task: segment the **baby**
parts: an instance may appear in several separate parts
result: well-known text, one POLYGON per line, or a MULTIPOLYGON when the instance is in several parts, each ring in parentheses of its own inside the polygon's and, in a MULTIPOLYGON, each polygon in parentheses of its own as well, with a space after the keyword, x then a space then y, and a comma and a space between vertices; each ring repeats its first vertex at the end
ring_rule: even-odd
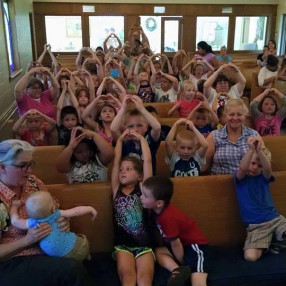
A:
POLYGON ((62 232, 57 225, 57 219, 62 216, 68 218, 79 216, 86 214, 91 213, 93 221, 98 213, 92 206, 81 206, 66 210, 56 210, 54 200, 50 193, 43 191, 39 191, 30 195, 26 201, 25 205, 29 219, 23 219, 19 218, 18 210, 21 204, 19 200, 13 200, 10 212, 11 222, 13 226, 21 229, 38 228, 40 223, 48 222, 51 225, 52 229, 51 233, 45 237, 40 242, 40 247, 49 256, 67 257, 76 259, 80 261, 90 257, 89 250, 89 244, 87 238, 81 234, 76 235, 74 232, 62 232))

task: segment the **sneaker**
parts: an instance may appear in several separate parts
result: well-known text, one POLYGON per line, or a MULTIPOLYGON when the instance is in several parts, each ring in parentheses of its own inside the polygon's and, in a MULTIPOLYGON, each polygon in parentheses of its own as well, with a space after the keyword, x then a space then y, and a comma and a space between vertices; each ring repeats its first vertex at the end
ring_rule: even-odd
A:
POLYGON ((273 254, 279 254, 280 252, 280 248, 276 245, 271 244, 268 250, 266 251, 269 252, 273 254))
POLYGON ((281 249, 279 250, 283 250, 286 249, 286 243, 285 232, 282 237, 284 239, 282 240, 278 240, 275 238, 273 238, 271 245, 273 245, 279 248, 281 249))

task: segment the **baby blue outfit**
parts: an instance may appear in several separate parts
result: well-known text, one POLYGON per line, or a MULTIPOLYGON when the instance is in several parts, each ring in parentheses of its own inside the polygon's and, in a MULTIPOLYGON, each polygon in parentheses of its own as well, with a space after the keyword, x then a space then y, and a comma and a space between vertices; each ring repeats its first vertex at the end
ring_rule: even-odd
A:
POLYGON ((48 222, 52 227, 52 232, 40 241, 40 247, 47 255, 60 257, 64 256, 70 252, 74 248, 77 238, 76 234, 72 232, 63 232, 59 229, 57 224, 57 220, 61 215, 59 210, 56 210, 54 213, 47 217, 42 219, 37 219, 29 218, 28 223, 29 227, 35 227, 39 223, 48 222))

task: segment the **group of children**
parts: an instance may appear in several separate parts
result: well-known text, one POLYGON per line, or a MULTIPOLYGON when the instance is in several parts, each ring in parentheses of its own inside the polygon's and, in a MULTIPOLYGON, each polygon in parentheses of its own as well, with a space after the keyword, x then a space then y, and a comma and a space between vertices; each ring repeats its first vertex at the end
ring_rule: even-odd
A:
MULTIPOLYGON (((93 56, 93 61, 82 64, 90 70, 82 69, 72 73, 66 70, 58 72, 61 91, 57 104, 57 122, 37 110, 30 110, 17 121, 13 128, 15 133, 35 146, 47 145, 50 131, 57 126, 58 134, 58 144, 66 146, 57 160, 57 170, 66 173, 70 183, 107 180, 107 165, 113 160, 111 183, 113 196, 115 245, 113 256, 116 260, 118 273, 122 285, 152 285, 155 260, 172 273, 168 281, 168 286, 181 286, 188 280, 195 286, 207 285, 207 240, 194 221, 170 203, 173 193, 173 183, 169 178, 156 176, 156 153, 162 139, 166 141, 166 162, 170 165, 171 177, 200 176, 204 163, 208 144, 205 138, 219 124, 224 126, 223 109, 230 95, 224 93, 218 94, 214 103, 210 104, 204 93, 202 82, 214 71, 213 67, 203 59, 194 59, 181 68, 186 75, 189 65, 195 65, 188 79, 182 82, 180 87, 176 77, 162 71, 163 65, 162 61, 153 63, 151 58, 144 53, 131 66, 134 70, 129 76, 129 80, 134 80, 136 91, 134 95, 126 94, 126 89, 111 76, 122 74, 116 57, 109 61, 111 71, 104 78, 101 74, 102 64, 102 51, 97 54, 90 50, 93 56), (161 125, 153 114, 154 110, 146 108, 143 103, 155 101, 174 101, 174 105, 169 111, 169 116, 177 111, 180 117, 166 134, 162 134, 161 125), (160 243, 155 239, 159 232, 165 241, 160 243), (183 130, 177 132, 178 126, 183 126, 183 130), (181 93, 178 101, 178 92, 181 87, 181 93), (89 129, 83 128, 84 123, 89 129)), ((247 237, 244 249, 245 259, 253 261, 259 259, 265 249, 270 248, 272 252, 278 252, 285 246, 286 222, 285 218, 279 215, 273 203, 269 189, 269 183, 273 181, 269 151, 264 148, 260 137, 251 137, 248 141, 249 149, 243 158, 234 177, 242 219, 247 227, 247 237), (270 244, 273 234, 276 242, 270 244)), ((49 255, 73 257, 82 260, 89 257, 88 242, 84 236, 78 236, 71 232, 59 234, 53 222, 60 216, 70 217, 91 213, 94 219, 97 211, 87 205, 68 210, 56 210, 56 205, 52 197, 46 192, 37 192, 25 202, 30 220, 21 220, 18 216, 19 202, 15 201, 11 210, 11 220, 13 225, 22 229, 37 227, 38 223, 48 222, 52 225, 53 233, 40 242, 41 249, 49 255), (63 243, 65 247, 59 246, 58 242, 63 243)), ((250 104, 258 134, 265 136, 279 135, 282 121, 286 115, 285 107, 286 103, 285 96, 276 89, 267 89, 250 104), (276 96, 281 102, 281 107, 277 102, 276 96)), ((124 45, 123 50, 127 52, 128 45, 124 45)))

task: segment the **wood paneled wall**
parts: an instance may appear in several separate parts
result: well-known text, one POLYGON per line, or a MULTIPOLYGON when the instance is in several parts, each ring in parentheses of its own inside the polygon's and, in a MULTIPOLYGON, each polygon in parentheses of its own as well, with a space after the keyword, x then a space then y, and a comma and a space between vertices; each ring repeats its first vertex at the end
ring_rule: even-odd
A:
POLYGON ((163 5, 166 9, 166 13, 162 14, 153 14, 154 6, 159 6, 161 5, 141 4, 92 4, 70 3, 56 3, 34 2, 34 14, 36 26, 35 27, 37 54, 41 53, 46 40, 45 25, 44 19, 45 15, 77 15, 82 16, 83 38, 83 46, 89 46, 88 16, 101 15, 121 15, 125 16, 125 38, 131 26, 140 15, 183 16, 183 34, 182 49, 192 53, 196 48, 196 36, 194 31, 196 31, 196 16, 229 16, 228 52, 233 53, 234 34, 235 26, 235 16, 268 16, 268 21, 267 34, 266 39, 274 38, 277 9, 277 5, 221 5, 173 4, 163 5), (82 13, 82 5, 95 5, 95 13, 82 13), (232 14, 222 14, 222 7, 232 7, 232 14))

